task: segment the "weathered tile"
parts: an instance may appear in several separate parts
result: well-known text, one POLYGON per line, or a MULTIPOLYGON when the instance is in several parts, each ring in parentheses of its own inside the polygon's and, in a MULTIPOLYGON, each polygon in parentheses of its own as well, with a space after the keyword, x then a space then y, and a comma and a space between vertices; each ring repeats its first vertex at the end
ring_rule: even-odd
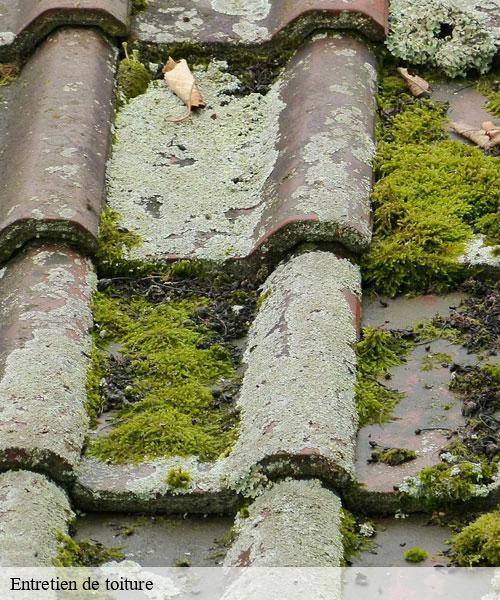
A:
MULTIPOLYGON (((131 560, 146 568, 157 567, 164 569, 177 566, 181 560, 193 567, 214 567, 219 565, 225 553, 224 539, 229 536, 233 521, 231 516, 214 516, 200 515, 194 516, 185 514, 147 517, 119 513, 109 514, 96 512, 79 516, 74 523, 74 539, 78 541, 92 539, 107 548, 119 547, 127 560, 131 560)), ((158 585, 154 585, 156 598, 164 600, 173 595, 166 590, 166 594, 161 593, 158 585)), ((177 597, 198 595, 189 583, 189 594, 179 593, 177 597)), ((197 585, 198 590, 204 585, 201 581, 197 585)), ((214 571, 210 570, 209 577, 213 577, 214 571)), ((165 572, 167 577, 173 573, 165 572)))
POLYGON ((0 5, 0 21, 2 22, 0 36, 0 61, 7 61, 26 56, 51 32, 55 29, 62 26, 91 26, 99 28, 105 33, 111 36, 126 37, 129 27, 129 0, 4 0, 0 5))
POLYGON ((260 471, 271 477, 281 477, 289 475, 314 477, 336 484, 346 483, 353 474, 357 427, 357 413, 354 397, 355 375, 355 358, 353 345, 357 338, 358 312, 355 307, 359 301, 360 279, 358 267, 327 252, 311 252, 297 257, 279 266, 266 282, 263 292, 268 294, 250 329, 247 348, 243 358, 246 368, 238 403, 242 413, 239 438, 227 460, 228 478, 236 489, 246 495, 251 495, 254 487, 259 485, 261 478, 256 472, 260 471))
POLYGON ((23 468, 44 471, 57 480, 65 480, 73 477, 72 470, 79 461, 81 450, 88 425, 88 420, 84 406, 86 398, 85 385, 90 345, 89 330, 91 326, 90 300, 94 277, 89 263, 75 252, 54 246, 45 246, 37 248, 29 248, 19 254, 0 270, 0 470, 23 468))
POLYGON ((225 566, 240 567, 331 567, 340 566, 343 555, 342 536, 340 532, 341 520, 341 504, 339 498, 332 492, 324 488, 318 480, 288 481, 277 483, 264 491, 249 508, 249 518, 238 518, 236 526, 236 540, 229 550, 225 560, 225 566))
POLYGON ((68 522, 73 516, 67 496, 60 488, 42 475, 26 471, 10 471, 0 474, 0 567, 50 567, 58 549, 54 531, 67 532, 68 522))
POLYGON ((121 465, 104 464, 95 460, 84 459, 79 467, 77 479, 71 493, 73 499, 77 506, 86 511, 125 511, 133 513, 204 514, 225 514, 234 512, 238 502, 238 496, 234 490, 229 489, 225 482, 225 460, 220 460, 215 463, 200 463, 197 458, 177 458, 158 460, 139 464, 121 465), (166 483, 165 478, 171 469, 182 469, 190 474, 191 480, 185 488, 172 488, 166 483))
POLYGON ((132 32, 134 37, 146 43, 163 44, 186 42, 209 44, 229 43, 238 44, 256 44, 273 41, 299 42, 313 31, 327 28, 357 30, 372 39, 382 40, 387 30, 388 0, 247 0, 243 3, 236 0, 175 0, 167 6, 160 0, 150 0, 148 11, 141 13, 133 19, 132 32))
POLYGON ((0 262, 4 261, 23 244, 33 238, 46 238, 66 241, 81 248, 86 253, 94 250, 100 209, 104 189, 105 167, 108 150, 112 112, 114 65, 114 51, 105 39, 93 29, 60 29, 45 41, 25 66, 15 88, 14 96, 7 105, 6 123, 3 137, 0 141, 0 169, 3 175, 0 181, 0 262))
POLYGON ((372 179, 371 159, 373 154, 374 99, 376 76, 374 56, 361 41, 338 36, 316 40, 302 47, 288 65, 283 75, 266 95, 252 94, 242 97, 232 95, 239 82, 213 61, 207 71, 198 71, 199 86, 210 107, 181 123, 170 123, 165 117, 181 113, 184 109, 166 86, 153 84, 145 94, 134 99, 117 116, 117 139, 108 170, 108 205, 121 214, 121 225, 141 236, 143 243, 132 251, 133 257, 142 259, 203 258, 222 263, 234 259, 257 260, 271 255, 275 260, 302 241, 339 242, 352 251, 359 252, 367 248, 371 239, 369 197, 372 179))

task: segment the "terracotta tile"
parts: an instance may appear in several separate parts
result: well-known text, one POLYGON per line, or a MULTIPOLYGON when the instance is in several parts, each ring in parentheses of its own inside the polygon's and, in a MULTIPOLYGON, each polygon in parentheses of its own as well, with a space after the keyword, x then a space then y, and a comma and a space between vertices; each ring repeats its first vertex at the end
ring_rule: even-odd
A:
POLYGON ((209 259, 221 263, 235 260, 259 264, 261 257, 274 265, 292 248, 303 242, 334 242, 355 253, 366 251, 371 239, 370 195, 372 180, 371 160, 374 152, 374 133, 376 73, 374 55, 364 43, 349 37, 321 38, 304 45, 291 60, 280 78, 266 95, 227 96, 227 74, 218 70, 215 62, 205 74, 199 74, 199 85, 210 95, 211 109, 199 112, 183 124, 165 123, 165 114, 176 110, 176 101, 166 87, 153 88, 120 113, 117 122, 117 141, 108 170, 108 205, 121 214, 121 225, 141 236, 143 243, 133 250, 133 258, 163 260, 187 258, 209 259), (152 122, 161 122, 164 126, 151 129, 152 122))
POLYGON ((47 38, 23 69, 15 94, 8 106, 7 121, 0 151, 0 169, 3 175, 0 181, 0 262, 4 261, 18 248, 32 238, 47 238, 66 241, 87 253, 94 249, 104 188, 105 167, 109 144, 112 113, 114 62, 114 51, 99 33, 92 29, 60 29, 47 38))
POLYGON ((280 265, 270 276, 264 285, 264 291, 269 293, 249 331, 247 348, 243 357, 245 372, 237 405, 241 412, 241 423, 239 436, 227 460, 228 478, 236 489, 253 484, 252 474, 256 469, 272 478, 297 477, 316 477, 333 485, 344 486, 353 475, 357 428, 357 413, 354 396, 355 376, 355 357, 353 347, 357 335, 358 309, 354 299, 360 296, 360 277, 358 267, 327 252, 310 252, 296 257, 280 265))
POLYGON ((91 26, 100 28, 103 32, 113 37, 126 37, 129 27, 129 0, 9 0, 9 4, 0 36, 0 61, 7 61, 26 56, 51 32, 55 29, 62 26, 91 26))
POLYGON ((161 0, 150 0, 148 12, 141 13, 132 21, 132 36, 147 43, 166 44, 186 41, 209 44, 216 43, 253 44, 274 41, 298 42, 314 31, 320 29, 344 29, 357 30, 374 40, 383 40, 388 27, 388 0, 310 0, 260 0, 235 4, 234 0, 173 0, 166 9, 161 0))
POLYGON ((90 347, 89 330, 91 326, 90 299, 93 286, 93 276, 89 262, 73 251, 47 245, 22 251, 0 271, 0 470, 24 468, 43 471, 56 480, 67 480, 73 477, 72 471, 80 459, 81 450, 88 425, 88 420, 84 406, 86 399, 85 385, 90 347))

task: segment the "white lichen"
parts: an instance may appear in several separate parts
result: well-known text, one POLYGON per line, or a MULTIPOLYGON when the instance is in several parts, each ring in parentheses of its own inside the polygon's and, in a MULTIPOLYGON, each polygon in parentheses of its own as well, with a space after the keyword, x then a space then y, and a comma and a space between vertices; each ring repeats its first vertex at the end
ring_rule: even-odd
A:
POLYGON ((387 46, 394 55, 412 64, 424 64, 440 68, 447 76, 454 77, 466 75, 467 70, 476 69, 481 73, 487 73, 496 50, 493 35, 488 26, 484 15, 476 10, 465 0, 392 0, 390 16, 390 34, 387 39, 387 46))

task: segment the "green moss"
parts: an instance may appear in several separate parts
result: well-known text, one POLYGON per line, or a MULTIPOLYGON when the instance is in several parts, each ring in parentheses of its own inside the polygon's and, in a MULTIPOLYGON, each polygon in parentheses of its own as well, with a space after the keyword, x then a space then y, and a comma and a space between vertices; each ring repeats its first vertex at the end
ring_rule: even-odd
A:
POLYGON ((473 367, 455 377, 450 383, 450 389, 464 395, 470 400, 475 400, 479 402, 488 390, 491 394, 493 403, 494 399, 499 397, 500 391, 500 364, 486 364, 479 367, 473 367))
POLYGON ((451 355, 445 353, 439 352, 430 352, 422 358, 421 365, 421 371, 429 371, 441 366, 445 364, 449 365, 452 361, 451 355))
POLYGON ((56 531, 55 536, 58 544, 56 557, 53 560, 53 566, 58 567, 95 567, 110 561, 122 561, 125 557, 120 547, 107 548, 93 540, 84 540, 77 542, 68 535, 60 531, 56 531))
POLYGON ((393 466, 400 465, 415 459, 417 456, 415 450, 400 448, 388 448, 390 449, 376 450, 370 455, 373 462, 379 462, 393 466))
POLYGON ((477 486, 481 486, 491 481, 492 469, 486 464, 472 463, 467 460, 451 466, 443 463, 427 468, 422 469, 418 476, 420 487, 418 495, 428 509, 445 509, 457 503, 467 502, 477 495, 477 486))
POLYGON ((238 516, 242 519, 246 519, 250 517, 249 507, 245 505, 246 506, 241 507, 238 512, 238 516))
POLYGON ((230 380, 236 378, 232 356, 226 348, 211 341, 213 334, 195 320, 196 310, 206 304, 205 299, 173 300, 156 305, 141 297, 113 297, 113 291, 95 294, 93 306, 96 330, 99 334, 95 336, 97 368, 91 371, 88 387, 92 393, 89 402, 93 407, 98 406, 97 383, 102 367, 102 351, 111 341, 120 344, 120 351, 127 363, 126 371, 130 381, 130 397, 135 400, 119 409, 107 434, 93 439, 87 449, 87 454, 96 458, 117 463, 133 462, 174 455, 186 456, 197 455, 203 460, 213 460, 229 450, 237 435, 238 417, 232 405, 214 404, 210 387, 224 379, 230 380))
POLYGON ((452 539, 451 558, 452 563, 459 566, 468 567, 476 566, 481 567, 497 567, 500 563, 500 509, 499 508, 487 514, 483 515, 466 527, 452 539))
POLYGON ((86 411, 90 418, 90 424, 93 428, 97 423, 97 417, 102 408, 102 401, 100 388, 102 379, 105 371, 105 366, 108 361, 106 353, 99 348, 98 341, 94 332, 92 348, 90 356, 90 364, 87 375, 86 386, 86 411))
POLYGON ((415 322, 412 327, 412 332, 418 342, 429 342, 438 339, 443 339, 449 341, 454 344, 459 344, 463 342, 463 337, 461 332, 448 325, 441 317, 438 316, 433 319, 415 322))
POLYGON ((182 279, 193 278, 200 278, 210 276, 209 269, 206 263, 200 260, 192 259, 194 260, 183 260, 177 261, 170 266, 169 273, 171 277, 182 279))
POLYGON ((486 110, 490 112, 495 117, 500 118, 500 89, 498 80, 493 77, 486 77, 479 79, 476 85, 477 90, 487 98, 487 102, 485 105, 486 110))
POLYGON ((428 553, 423 549, 418 547, 414 547, 404 552, 404 558, 407 562, 416 563, 425 561, 428 557, 428 553))
POLYGON ((118 88, 119 104, 123 102, 145 93, 151 80, 151 75, 144 65, 140 62, 138 50, 133 50, 129 57, 126 42, 123 45, 125 51, 126 57, 119 62, 117 74, 117 84, 118 88))
POLYGON ((148 0, 132 0, 132 15, 135 15, 142 11, 146 10, 148 7, 148 0))
POLYGON ((359 544, 357 532, 357 525, 355 517, 349 512, 342 508, 341 521, 341 526, 340 530, 341 532, 344 551, 344 557, 343 566, 347 565, 351 559, 359 553, 359 544))
POLYGON ((171 487, 175 489, 188 489, 189 485, 192 480, 192 477, 190 473, 180 468, 171 468, 165 478, 165 483, 171 487))
POLYGON ((404 395, 383 385, 378 379, 387 373, 390 367, 402 364, 411 345, 384 330, 368 327, 363 330, 362 340, 356 346, 357 365, 356 400, 359 417, 360 427, 370 423, 379 423, 390 420, 393 408, 404 395))
POLYGON ((14 81, 19 77, 19 69, 16 65, 10 64, 0 64, 0 87, 6 86, 10 84, 14 81))
POLYGON ((267 298, 269 298, 272 294, 272 289, 268 289, 258 297, 256 304, 256 311, 258 312, 261 308, 267 298))
POLYGON ((378 123, 377 132, 379 146, 375 163, 378 173, 383 172, 384 163, 391 160, 391 156, 394 150, 389 144, 399 147, 408 145, 425 144, 447 139, 446 126, 447 122, 445 105, 424 99, 409 102, 402 110, 386 120, 378 123))
POLYGON ((429 100, 401 100, 402 90, 393 73, 383 77, 379 103, 384 107, 383 117, 377 128, 378 147, 374 163, 377 180, 372 195, 374 214, 374 238, 371 252, 363 259, 362 268, 366 291, 392 296, 402 293, 419 293, 444 290, 455 286, 464 279, 466 269, 457 261, 474 230, 485 233, 490 243, 499 243, 497 218, 500 202, 500 172, 497 158, 485 155, 480 149, 447 140, 445 107, 429 100))
POLYGON ((186 568, 191 567, 191 561, 186 559, 179 559, 175 561, 174 566, 178 568, 186 568))
POLYGON ((348 566, 351 562, 352 558, 357 557, 362 552, 370 549, 373 545, 372 541, 360 533, 360 527, 354 515, 343 508, 341 511, 341 520, 340 531, 342 538, 344 552, 342 566, 348 566))
POLYGON ((120 214, 107 206, 101 213, 99 234, 97 250, 94 259, 95 266, 100 277, 113 277, 138 275, 154 271, 163 271, 167 268, 147 263, 131 258, 131 251, 142 244, 142 239, 138 234, 131 232, 120 226, 120 214))

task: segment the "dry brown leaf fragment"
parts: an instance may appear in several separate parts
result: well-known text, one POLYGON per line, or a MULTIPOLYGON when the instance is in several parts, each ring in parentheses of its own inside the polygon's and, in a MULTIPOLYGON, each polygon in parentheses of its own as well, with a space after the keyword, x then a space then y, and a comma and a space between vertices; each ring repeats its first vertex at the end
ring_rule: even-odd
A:
POLYGON ((184 120, 189 117, 193 108, 204 108, 206 104, 199 91, 194 77, 185 59, 177 61, 169 57, 163 68, 164 77, 168 87, 187 105, 187 113, 179 117, 169 119, 170 121, 179 122, 184 120))
POLYGON ((482 128, 490 140, 488 148, 492 148, 500 145, 500 125, 495 125, 492 121, 482 122, 482 128))
POLYGON ((398 71, 405 81, 408 87, 410 92, 414 97, 429 96, 429 92, 431 88, 430 84, 424 79, 420 77, 408 69, 399 67, 398 71))
POLYGON ((496 146, 500 145, 500 129, 489 122, 482 123, 482 129, 475 128, 463 122, 451 122, 450 127, 457 133, 463 137, 471 141, 483 149, 490 149, 496 146))

